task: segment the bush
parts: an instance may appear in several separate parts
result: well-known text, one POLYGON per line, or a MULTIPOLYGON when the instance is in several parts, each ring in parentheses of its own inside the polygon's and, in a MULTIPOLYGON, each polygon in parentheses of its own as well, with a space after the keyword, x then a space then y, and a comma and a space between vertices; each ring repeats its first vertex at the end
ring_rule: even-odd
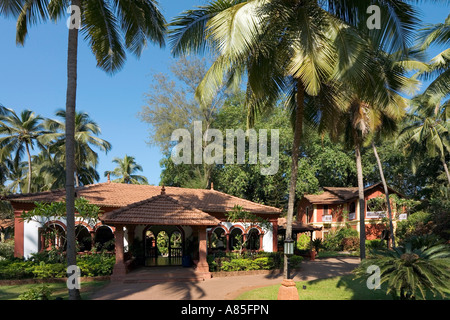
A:
POLYGON ((7 259, 13 259, 14 255, 14 240, 8 240, 4 242, 0 242, 0 260, 7 259))
POLYGON ((66 269, 66 264, 59 263, 51 264, 46 264, 45 262, 41 261, 39 264, 34 266, 32 270, 32 272, 35 278, 43 279, 50 278, 60 278, 65 277, 67 276, 66 269))
POLYGON ((90 277, 97 276, 106 276, 111 275, 115 262, 115 256, 111 254, 105 254, 101 254, 87 255, 77 258, 77 265, 81 271, 81 276, 86 276, 90 277))
POLYGON ((297 249, 300 250, 306 250, 310 249, 311 244, 311 240, 309 236, 305 233, 303 233, 297 237, 297 249))
POLYGON ((50 300, 51 294, 52 294, 52 290, 46 285, 42 285, 42 286, 34 288, 32 288, 25 292, 20 295, 19 294, 19 299, 22 300, 50 300))
POLYGON ((18 259, 13 259, 11 260, 6 260, 0 261, 0 279, 13 279, 32 278, 33 276, 34 263, 31 261, 25 261, 18 259))
POLYGON ((381 250, 386 248, 386 243, 384 240, 378 239, 374 239, 376 240, 367 240, 365 241, 366 247, 369 250, 381 250))
POLYGON ((432 225, 431 218, 431 214, 423 211, 419 211, 412 214, 405 220, 398 222, 396 232, 395 234, 397 238, 399 243, 405 242, 409 238, 415 236, 419 236, 427 234, 431 232, 432 225))
POLYGON ((227 254, 220 253, 216 255, 211 255, 207 257, 209 267, 211 272, 218 271, 238 271, 261 270, 265 270, 278 269, 282 264, 282 257, 280 253, 266 253, 262 252, 255 254, 244 254, 240 256, 233 253, 225 253, 227 254))
POLYGON ((301 263, 302 262, 304 258, 300 256, 294 255, 290 257, 289 262, 291 268, 296 268, 300 267, 301 263))
POLYGON ((327 234, 323 242, 323 246, 326 250, 331 251, 335 251, 350 250, 348 249, 344 249, 343 246, 345 243, 348 247, 355 240, 345 240, 343 244, 343 239, 351 238, 351 239, 355 238, 359 239, 359 235, 358 231, 352 228, 348 227, 344 227, 331 232, 327 234))
POLYGON ((359 237, 355 237, 353 236, 351 237, 347 237, 342 239, 341 244, 342 250, 347 251, 354 251, 358 249, 359 247, 359 237))

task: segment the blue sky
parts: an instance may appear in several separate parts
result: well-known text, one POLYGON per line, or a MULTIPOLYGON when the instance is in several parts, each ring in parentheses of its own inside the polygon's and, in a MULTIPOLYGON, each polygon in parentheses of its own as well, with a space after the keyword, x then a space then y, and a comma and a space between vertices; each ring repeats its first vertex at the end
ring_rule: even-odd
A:
MULTIPOLYGON (((100 152, 100 163, 97 169, 101 177, 100 182, 107 181, 103 176, 104 170, 113 170, 114 164, 110 161, 115 157, 122 157, 126 154, 135 156, 137 162, 142 165, 144 170, 142 174, 146 176, 151 184, 159 184, 161 169, 158 163, 162 156, 157 147, 150 147, 146 142, 148 135, 148 125, 140 121, 136 115, 144 104, 143 94, 148 91, 152 78, 152 74, 158 72, 167 72, 172 59, 168 47, 161 49, 150 44, 139 60, 130 54, 123 69, 111 77, 96 67, 96 60, 85 42, 80 36, 78 59, 77 111, 86 111, 100 126, 103 132, 100 137, 112 143, 112 150, 106 155, 100 152)), ((53 117, 56 110, 65 108, 67 43, 67 28, 64 20, 57 24, 49 23, 32 26, 29 31, 29 35, 23 48, 15 45, 15 20, 0 18, 0 104, 19 112, 24 109, 30 109, 44 117, 53 117)), ((205 0, 160 0, 160 5, 163 13, 168 21, 181 12, 206 2, 205 0)), ((421 6, 424 21, 428 23, 443 22, 448 15, 450 6, 426 4, 421 6)), ((438 51, 434 50, 431 55, 438 51)))

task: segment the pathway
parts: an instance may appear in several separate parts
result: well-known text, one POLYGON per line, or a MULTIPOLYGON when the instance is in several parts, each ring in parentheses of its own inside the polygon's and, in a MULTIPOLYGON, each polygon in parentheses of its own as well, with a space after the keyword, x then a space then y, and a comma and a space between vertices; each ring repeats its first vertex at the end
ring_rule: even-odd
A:
MULTIPOLYGON (((91 298, 94 300, 231 300, 235 298, 243 292, 259 287, 280 284, 282 280, 282 275, 277 273, 270 275, 252 275, 214 278, 204 281, 150 281, 145 282, 133 281, 129 283, 116 282, 112 282, 95 293, 91 298)), ((349 257, 318 259, 315 261, 303 261, 300 269, 292 274, 294 281, 305 281, 343 275, 350 273, 359 263, 359 258, 349 257)))

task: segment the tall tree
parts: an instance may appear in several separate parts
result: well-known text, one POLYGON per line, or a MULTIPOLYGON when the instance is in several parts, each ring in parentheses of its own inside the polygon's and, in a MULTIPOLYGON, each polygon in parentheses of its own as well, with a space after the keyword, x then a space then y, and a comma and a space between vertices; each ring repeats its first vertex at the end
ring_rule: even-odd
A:
POLYGON ((141 165, 137 164, 134 157, 125 155, 123 159, 115 157, 112 162, 117 164, 117 166, 114 170, 110 171, 105 171, 104 175, 106 176, 111 175, 119 178, 114 181, 115 182, 130 184, 148 184, 147 177, 135 174, 137 172, 143 170, 141 165))
MULTIPOLYGON (((414 9, 402 1, 391 2, 355 1, 328 1, 324 6, 315 0, 293 1, 278 0, 266 1, 213 1, 195 10, 186 11, 172 22, 171 41, 174 55, 203 51, 207 46, 218 56, 197 90, 197 97, 206 104, 222 86, 236 85, 243 76, 247 76, 247 96, 250 124, 256 115, 268 107, 272 107, 279 98, 287 96, 287 105, 290 110, 294 133, 292 152, 292 164, 287 218, 286 237, 291 238, 300 141, 303 129, 304 103, 306 96, 317 96, 330 77, 336 73, 336 67, 346 69, 354 62, 360 67, 359 54, 364 53, 358 47, 365 37, 377 43, 377 47, 387 47, 391 50, 406 49, 407 39, 417 21, 414 9), (372 30, 368 32, 366 21, 366 9, 373 4, 380 4, 382 30, 372 30)), ((329 90, 327 99, 334 100, 329 90)), ((337 104, 324 104, 324 106, 332 105, 337 108, 337 104)))
MULTIPOLYGON (((111 144, 107 141, 98 137, 101 132, 100 128, 96 122, 90 118, 88 114, 84 112, 75 112, 75 134, 74 138, 75 150, 75 186, 78 187, 83 173, 92 169, 94 170, 98 163, 98 155, 91 147, 95 147, 106 153, 111 150, 111 144)), ((65 134, 66 112, 63 110, 58 110, 55 115, 61 118, 62 121, 51 119, 47 119, 45 123, 46 128, 50 131, 55 132, 46 136, 46 140, 50 141, 53 140, 50 147, 54 153, 58 153, 61 159, 65 160, 65 134)))
MULTIPOLYGON (((105 0, 101 1, 79 0, 17 0, 12 3, 8 0, 2 0, 0 7, 2 13, 17 15, 17 23, 16 42, 23 45, 28 32, 28 26, 51 18, 55 22, 64 16, 69 8, 71 15, 68 25, 67 70, 66 115, 66 195, 67 217, 67 253, 68 265, 76 265, 74 206, 75 195, 74 190, 75 154, 75 115, 77 80, 77 69, 78 41, 79 29, 81 29, 97 61, 97 66, 108 73, 112 74, 120 70, 126 59, 125 48, 139 57, 147 44, 147 40, 164 46, 165 26, 165 19, 158 9, 157 2, 153 0, 134 1, 130 0, 105 0)), ((69 296, 71 300, 80 298, 78 289, 69 289, 69 296)))
POLYGON ((14 110, 5 108, 4 114, 0 114, 0 134, 4 136, 0 138, 0 159, 4 160, 9 154, 14 153, 14 162, 18 165, 24 153, 26 152, 28 163, 28 177, 27 192, 29 193, 31 189, 32 169, 31 152, 34 148, 35 144, 39 144, 39 140, 47 133, 43 127, 43 118, 40 116, 29 110, 24 110, 18 116, 14 110))

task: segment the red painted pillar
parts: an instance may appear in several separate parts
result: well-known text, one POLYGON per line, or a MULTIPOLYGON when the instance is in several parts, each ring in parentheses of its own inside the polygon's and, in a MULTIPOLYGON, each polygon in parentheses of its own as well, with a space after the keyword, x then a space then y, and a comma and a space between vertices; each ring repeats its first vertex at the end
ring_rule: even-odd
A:
POLYGON ((206 227, 200 227, 198 230, 199 253, 199 260, 196 269, 196 271, 205 275, 205 278, 210 278, 211 276, 209 270, 209 266, 207 262, 207 236, 206 227))
POLYGON ((226 252, 230 252, 230 234, 228 233, 226 233, 226 252))
POLYGON ((113 277, 125 275, 126 273, 126 268, 124 258, 124 235, 123 226, 119 225, 121 226, 116 226, 115 233, 115 252, 116 262, 114 266, 113 273, 113 277))
POLYGON ((260 237, 259 242, 259 251, 263 251, 263 240, 264 234, 262 231, 259 236, 260 237))
POLYGON ((24 222, 21 218, 21 215, 22 211, 16 210, 14 213, 14 257, 21 258, 24 256, 24 222))

